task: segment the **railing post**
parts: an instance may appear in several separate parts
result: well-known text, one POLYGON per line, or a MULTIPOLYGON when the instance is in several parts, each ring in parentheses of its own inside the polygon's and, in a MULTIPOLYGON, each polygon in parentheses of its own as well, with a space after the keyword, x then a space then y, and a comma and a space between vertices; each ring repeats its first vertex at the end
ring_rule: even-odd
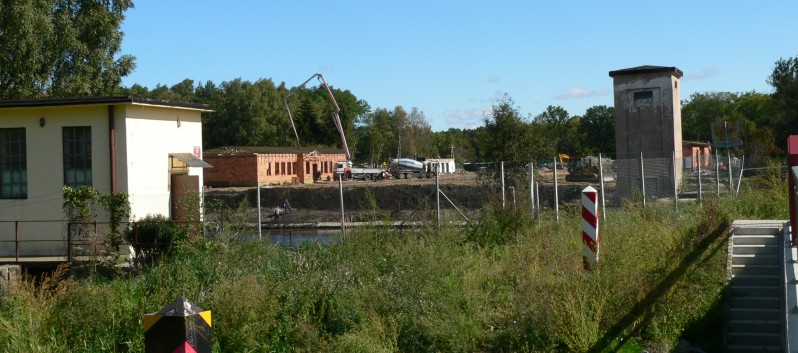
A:
POLYGON ((72 223, 68 221, 67 226, 67 258, 68 262, 72 262, 72 223))
POLYGON ((787 172, 788 176, 788 192, 790 193, 789 202, 791 233, 791 242, 792 246, 798 245, 797 242, 796 231, 798 223, 796 217, 796 177, 793 172, 793 167, 798 166, 798 135, 789 135, 787 143, 787 150, 788 154, 787 159, 788 168, 787 172))
POLYGON ((15 250, 16 262, 19 263, 19 226, 18 221, 15 221, 15 250))

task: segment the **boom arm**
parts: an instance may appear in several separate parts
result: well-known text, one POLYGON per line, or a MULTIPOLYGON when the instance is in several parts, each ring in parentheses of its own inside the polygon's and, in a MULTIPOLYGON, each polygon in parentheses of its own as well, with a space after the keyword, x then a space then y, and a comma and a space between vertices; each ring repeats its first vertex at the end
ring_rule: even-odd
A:
POLYGON ((284 99, 285 106, 288 112, 290 121, 297 140, 297 146, 299 146, 299 138, 288 103, 288 99, 298 90, 304 88, 305 85, 314 78, 318 78, 325 88, 329 95, 329 96, 333 103, 335 109, 331 114, 341 139, 347 162, 351 162, 351 156, 345 136, 341 121, 339 115, 340 109, 330 88, 321 74, 317 73, 309 78, 299 86, 291 90, 284 99))

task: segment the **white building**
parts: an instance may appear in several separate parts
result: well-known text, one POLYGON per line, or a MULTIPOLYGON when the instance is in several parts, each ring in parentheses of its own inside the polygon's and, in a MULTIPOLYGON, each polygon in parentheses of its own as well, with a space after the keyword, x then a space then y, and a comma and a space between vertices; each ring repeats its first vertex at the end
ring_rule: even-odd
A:
POLYGON ((19 252, 21 257, 63 254, 66 248, 66 217, 63 207, 63 187, 89 185, 101 193, 128 192, 133 220, 156 214, 175 216, 170 203, 182 192, 202 191, 202 167, 209 166, 201 160, 202 148, 201 112, 211 111, 208 106, 199 104, 158 102, 129 97, 82 97, 34 100, 0 101, 0 257, 7 257, 19 252))
POLYGON ((453 158, 429 158, 425 160, 433 165, 440 163, 441 167, 441 174, 451 173, 455 173, 455 162, 453 158))

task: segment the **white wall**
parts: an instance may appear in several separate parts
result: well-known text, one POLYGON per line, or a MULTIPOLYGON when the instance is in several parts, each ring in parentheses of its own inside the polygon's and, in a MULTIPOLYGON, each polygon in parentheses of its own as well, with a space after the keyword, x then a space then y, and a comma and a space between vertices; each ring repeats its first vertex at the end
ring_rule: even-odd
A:
MULTIPOLYGON (((121 154, 126 154, 125 160, 118 167, 127 184, 119 184, 121 190, 129 193, 132 215, 136 220, 149 215, 161 214, 169 217, 169 203, 170 196, 169 183, 169 153, 193 153, 195 147, 201 148, 202 144, 201 118, 200 111, 137 105, 127 105, 124 113, 124 127, 117 126, 118 134, 124 141, 125 151, 117 151, 121 154), (121 189, 125 185, 126 189, 121 189)), ((203 184, 201 168, 189 168, 189 174, 199 176, 200 185, 203 184)))
MULTIPOLYGON (((62 127, 67 126, 91 126, 92 142, 92 186, 101 193, 111 193, 110 151, 108 117, 108 105, 68 106, 0 109, 0 128, 26 128, 28 198, 18 200, 0 199, 0 242, 0 257, 12 255, 14 251, 15 221, 19 221, 20 240, 59 240, 51 242, 21 243, 21 255, 33 255, 63 253, 65 249, 63 241, 66 237, 66 219, 63 209, 63 149, 62 127), (41 117, 46 121, 44 127, 39 124, 41 117)), ((195 146, 202 147, 200 112, 195 110, 122 104, 114 107, 117 157, 117 191, 130 193, 131 214, 139 218, 151 214, 169 215, 169 174, 168 169, 169 153, 192 153, 195 146)), ((202 185, 202 169, 190 167, 189 174, 199 176, 202 185)))
MULTIPOLYGON (((25 128, 26 134, 27 169, 27 198, 18 200, 0 199, 0 221, 21 221, 19 225, 20 240, 65 239, 67 233, 63 222, 66 218, 63 209, 63 147, 62 128, 66 126, 91 126, 92 144, 92 178, 94 187, 101 192, 110 192, 109 155, 108 151, 107 106, 95 106, 49 107, 4 109, 0 110, 0 128, 25 128), (44 118, 44 126, 40 126, 39 120, 44 118)), ((36 243, 21 243, 20 250, 22 254, 43 252, 64 247, 62 242, 38 242, 36 243)), ((15 234, 14 223, 0 222, 0 240, 14 240, 15 234)), ((0 252, 5 255, 14 243, 0 243, 0 252)))

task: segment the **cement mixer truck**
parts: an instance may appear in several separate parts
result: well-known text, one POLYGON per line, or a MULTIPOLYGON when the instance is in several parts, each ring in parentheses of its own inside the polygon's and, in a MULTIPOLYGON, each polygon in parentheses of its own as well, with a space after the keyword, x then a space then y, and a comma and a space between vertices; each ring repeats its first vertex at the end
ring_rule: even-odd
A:
POLYGON ((436 171, 435 170, 436 165, 425 161, 420 161, 408 158, 400 158, 398 159, 393 159, 390 163, 390 167, 391 173, 395 179, 426 178, 430 178, 435 177, 436 171))

